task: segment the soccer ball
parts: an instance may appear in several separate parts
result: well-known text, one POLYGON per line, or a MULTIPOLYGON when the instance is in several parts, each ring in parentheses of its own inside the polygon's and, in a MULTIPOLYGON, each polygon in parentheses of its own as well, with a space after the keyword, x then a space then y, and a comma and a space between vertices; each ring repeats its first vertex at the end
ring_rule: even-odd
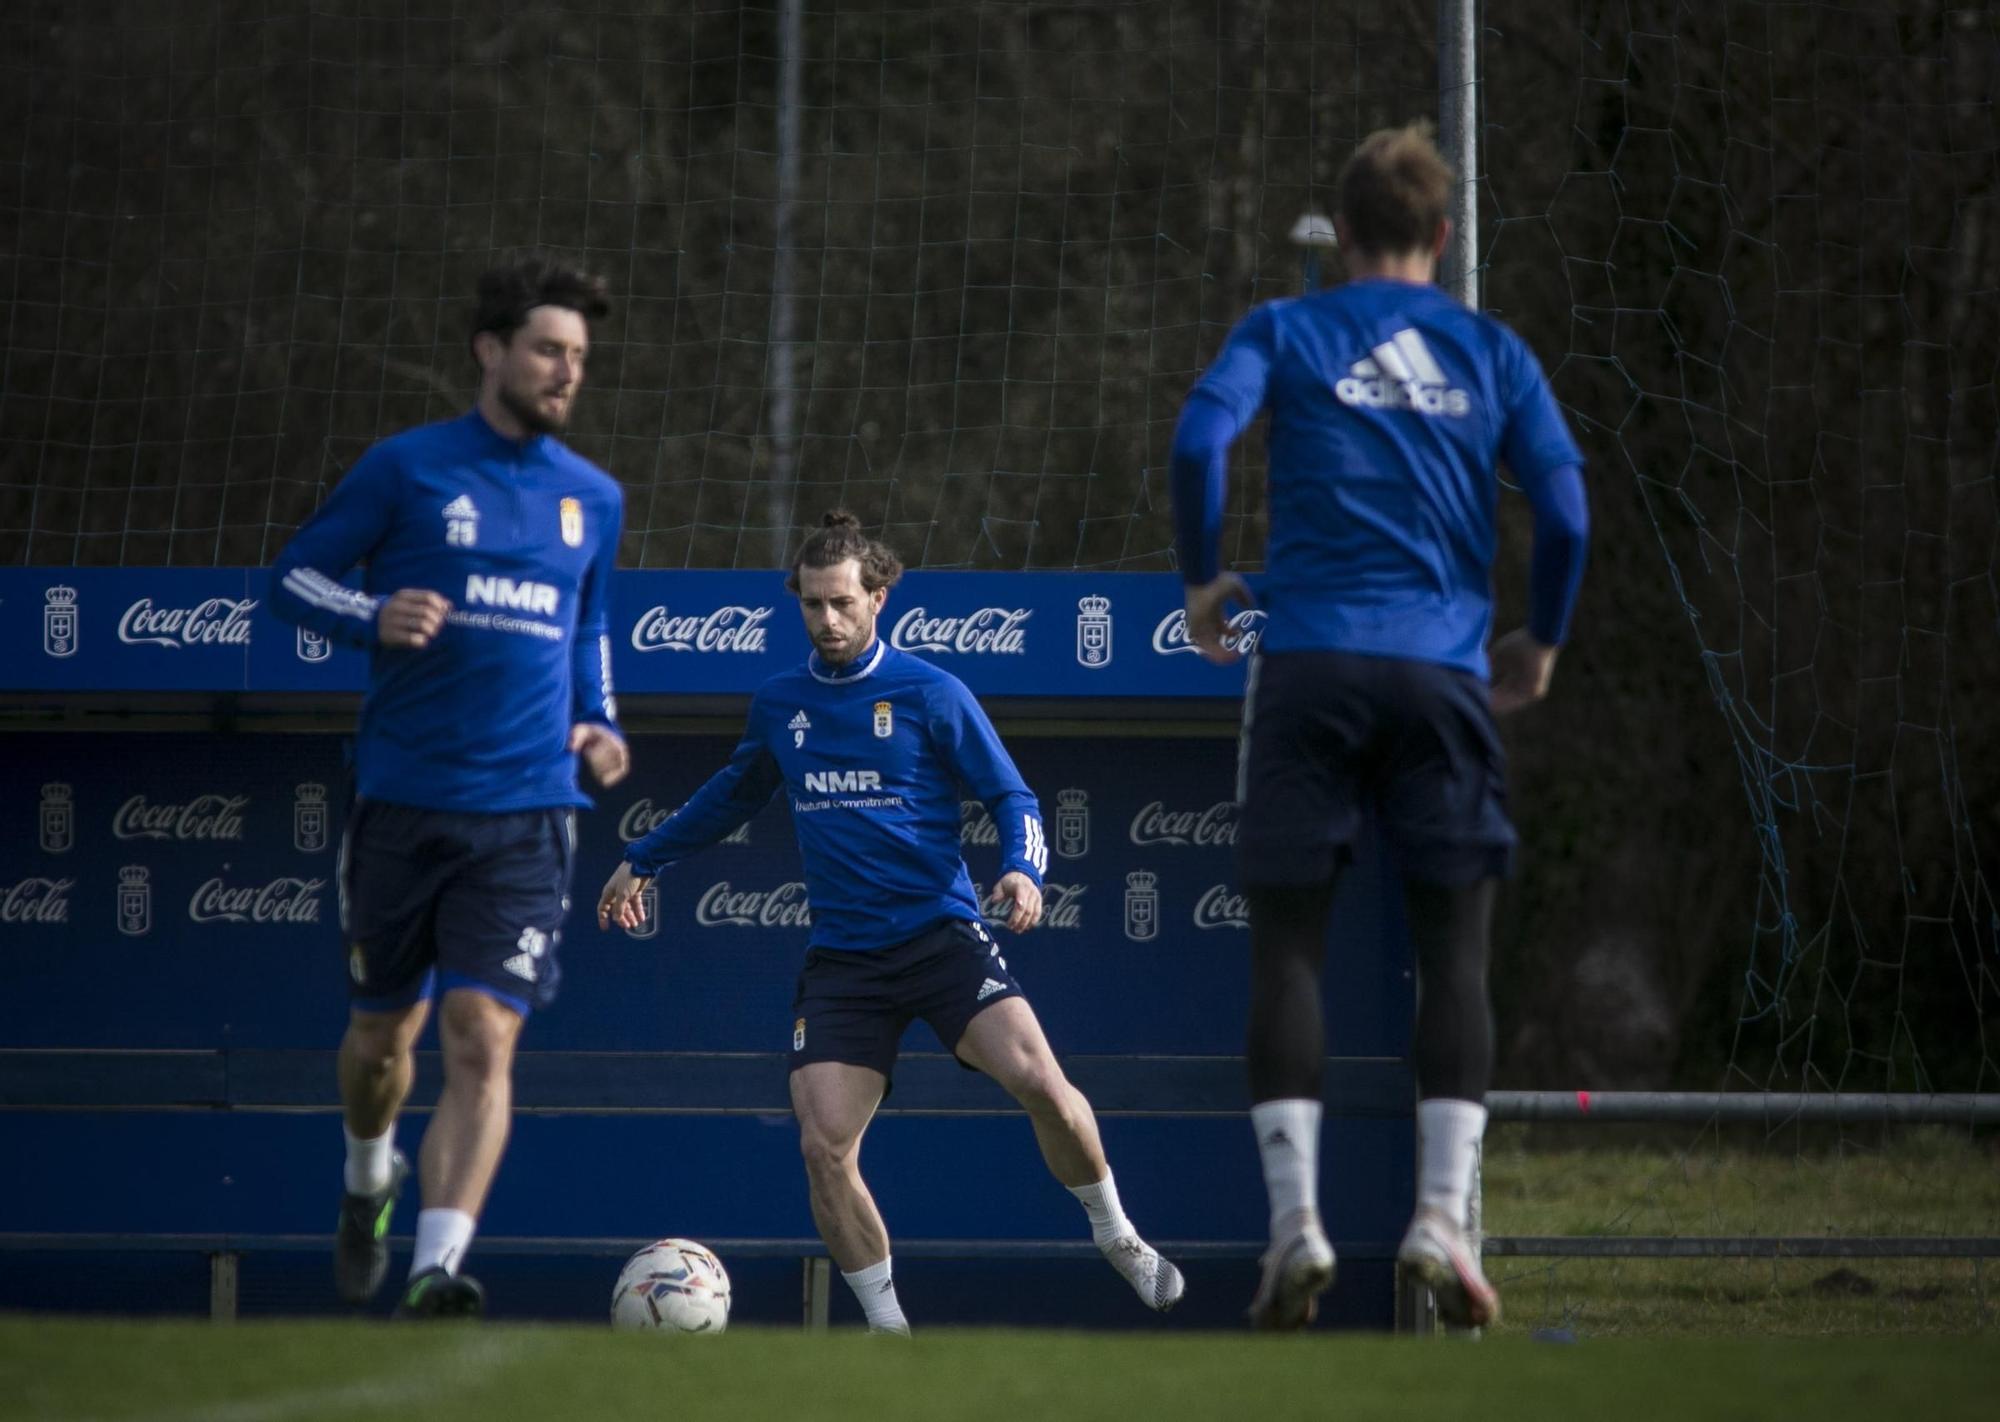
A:
POLYGON ((704 1245, 682 1238, 666 1238, 640 1249, 626 1262, 615 1285, 611 1307, 611 1325, 620 1330, 654 1330, 673 1333, 720 1333, 727 1326, 732 1286, 720 1260, 704 1245))

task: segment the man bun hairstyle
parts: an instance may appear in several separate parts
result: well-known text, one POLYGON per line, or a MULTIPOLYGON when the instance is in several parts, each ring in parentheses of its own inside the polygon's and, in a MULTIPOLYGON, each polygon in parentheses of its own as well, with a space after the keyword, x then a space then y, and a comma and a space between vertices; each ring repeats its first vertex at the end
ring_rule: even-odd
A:
POLYGON ((481 274, 477 284, 476 307, 469 342, 484 332, 491 332, 507 343, 537 306, 555 306, 578 312, 587 320, 600 320, 609 313, 608 281, 545 251, 521 253, 481 274))
POLYGON ((1425 119, 1400 127, 1377 130, 1362 140, 1340 173, 1336 188, 1336 211, 1346 226, 1348 245, 1372 256, 1392 256, 1428 250, 1448 212, 1455 174, 1433 142, 1434 126, 1425 119))
POLYGON ((786 583, 787 588, 795 594, 800 590, 799 573, 802 568, 827 568, 851 559, 858 561, 862 586, 869 592, 895 586, 904 570, 899 558, 886 544, 867 536, 856 516, 841 507, 824 513, 820 526, 808 535, 795 558, 786 583))

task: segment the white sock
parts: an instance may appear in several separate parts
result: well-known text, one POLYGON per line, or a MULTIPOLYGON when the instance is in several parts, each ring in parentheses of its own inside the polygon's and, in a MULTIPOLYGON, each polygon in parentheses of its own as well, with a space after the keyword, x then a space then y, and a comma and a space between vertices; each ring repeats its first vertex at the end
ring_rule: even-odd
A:
POLYGON ((1136 1231, 1123 1211, 1112 1173, 1107 1169, 1106 1175, 1094 1184, 1067 1188, 1084 1207, 1090 1221, 1094 1242, 1102 1249, 1121 1237, 1135 1235, 1136 1231))
POLYGON ((458 1273, 475 1232, 476 1222, 473 1216, 461 1210, 438 1208, 421 1209, 417 1219, 415 1251, 410 1272, 412 1277, 430 1268, 441 1267, 454 1276, 458 1273))
POLYGON ((386 1188, 391 1180, 394 1149, 394 1127, 379 1137, 370 1139, 357 1137, 343 1124, 346 1152, 344 1172, 346 1193, 361 1195, 374 1194, 386 1188))
POLYGON ((875 1265, 851 1273, 843 1272, 842 1276, 853 1291, 864 1310, 870 1329, 907 1334, 910 1330, 895 1293, 892 1275, 892 1258, 886 1257, 875 1265))
POLYGON ((1465 1224, 1472 1176, 1488 1112, 1481 1104, 1459 1099, 1437 1098, 1420 1100, 1417 1107, 1418 1147, 1418 1205, 1437 1208, 1455 1223, 1465 1224))
POLYGON ((1318 1150, 1323 1104, 1307 1097, 1270 1100, 1253 1106, 1250 1113, 1258 1142, 1270 1204, 1271 1231, 1274 1239, 1296 1225, 1295 1217, 1304 1213, 1317 1214, 1318 1150))

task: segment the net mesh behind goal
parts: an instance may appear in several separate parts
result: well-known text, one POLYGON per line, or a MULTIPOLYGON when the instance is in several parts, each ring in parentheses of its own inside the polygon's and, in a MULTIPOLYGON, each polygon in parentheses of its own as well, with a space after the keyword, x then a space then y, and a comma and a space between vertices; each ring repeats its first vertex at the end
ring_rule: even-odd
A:
MULTIPOLYGON (((770 566, 793 528, 844 502, 924 567, 1167 567, 1166 443, 1185 387, 1250 302, 1298 290, 1301 259, 1284 234, 1326 191, 1358 133, 1435 109, 1432 36, 1400 6, 1140 1, 1099 5, 835 3, 464 7, 437 0, 321 8, 236 1, 80 6, 33 0, 0 17, 0 102, 8 116, 0 224, 13 228, 0 433, 0 559, 42 563, 263 563, 372 440, 464 409, 474 380, 463 332, 472 279, 497 251, 540 244, 580 255, 613 279, 617 311, 600 333, 572 439, 627 486, 626 566, 770 566)), ((1262 543, 1254 477, 1239 480, 1229 533, 1239 555, 1255 558, 1262 543)))
POLYGON ((1656 846, 1648 865, 1597 864, 1679 938, 1646 970, 1676 1021, 1709 1020, 1689 1006, 1703 980, 1722 986, 1737 1011, 1724 1074, 1729 1086, 1798 1090, 2000 1090, 2000 926, 1993 873, 2000 828, 2000 751, 1990 730, 2000 681, 2000 384, 2000 19, 1991 13, 1908 0, 1896 6, 1580 4, 1566 50, 1544 55, 1502 28, 1487 34, 1489 65, 1514 77, 1488 87, 1490 301, 1501 315, 1541 327, 1554 308, 1568 329, 1539 343, 1559 395, 1584 434, 1610 547, 1656 568, 1653 579, 1624 578, 1598 551, 1592 641, 1620 666, 1600 691, 1640 692, 1655 714, 1618 732, 1603 720, 1563 746, 1630 786, 1620 823, 1597 843, 1656 846), (1671 664, 1652 648, 1662 638, 1692 649, 1721 735, 1694 737, 1663 714, 1672 702, 1633 678, 1671 664), (1705 971, 1714 904, 1754 904, 1745 956, 1723 975, 1705 971), (1562 134, 1563 162, 1537 167, 1535 152, 1544 133, 1562 134), (1724 804, 1748 810, 1748 828, 1715 837, 1724 804))

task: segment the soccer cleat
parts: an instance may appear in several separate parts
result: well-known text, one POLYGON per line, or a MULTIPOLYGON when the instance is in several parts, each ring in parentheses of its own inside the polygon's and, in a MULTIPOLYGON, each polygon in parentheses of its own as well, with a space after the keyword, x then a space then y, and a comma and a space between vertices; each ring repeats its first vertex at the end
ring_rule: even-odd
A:
POLYGON ((1109 1262, 1132 1286, 1142 1301, 1150 1308, 1163 1313, 1173 1308, 1185 1294, 1185 1281, 1181 1271, 1135 1234, 1120 1237, 1101 1248, 1109 1262))
POLYGON ((1460 1227, 1439 1209, 1420 1205, 1398 1250, 1397 1265, 1404 1277, 1429 1286, 1435 1298, 1438 1316, 1445 1323, 1460 1327, 1485 1327, 1498 1322, 1501 1311, 1498 1293, 1486 1278, 1460 1227))
POLYGON ((441 1267, 432 1267, 412 1276, 394 1313, 396 1319, 476 1319, 484 1312, 484 1291, 476 1280, 466 1274, 454 1275, 441 1267))
POLYGON ((1336 1270, 1335 1254, 1315 1215, 1305 1214, 1296 1230, 1282 1240, 1274 1240, 1260 1260, 1262 1270, 1259 1285, 1248 1310, 1249 1321, 1257 1328, 1269 1330, 1296 1330, 1312 1322, 1317 1314, 1317 1296, 1332 1284, 1336 1270))
POLYGON ((339 1209, 334 1250, 334 1271, 337 1294, 345 1303, 359 1305, 369 1302, 385 1278, 389 1262, 387 1232, 396 1199, 409 1172, 409 1162, 401 1152, 393 1153, 390 1180, 382 1191, 366 1194, 344 1193, 339 1209))

